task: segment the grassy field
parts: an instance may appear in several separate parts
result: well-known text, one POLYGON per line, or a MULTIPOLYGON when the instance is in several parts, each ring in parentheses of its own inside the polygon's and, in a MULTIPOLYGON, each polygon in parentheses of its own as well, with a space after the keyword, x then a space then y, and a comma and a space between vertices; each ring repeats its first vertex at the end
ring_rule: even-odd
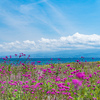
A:
POLYGON ((9 58, 6 57, 4 61, 4 63, 0 64, 0 100, 100 100, 100 62, 78 62, 59 64, 40 65, 20 63, 20 65, 16 66, 9 64, 8 66, 5 61, 9 58))

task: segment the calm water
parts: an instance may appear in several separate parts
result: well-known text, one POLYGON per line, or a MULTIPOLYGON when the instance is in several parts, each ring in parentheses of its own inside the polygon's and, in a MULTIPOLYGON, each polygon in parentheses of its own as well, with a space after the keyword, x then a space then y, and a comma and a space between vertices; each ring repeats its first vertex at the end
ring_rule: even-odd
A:
MULTIPOLYGON (((18 63, 19 65, 20 61, 22 63, 33 63, 31 62, 35 63, 35 65, 39 64, 40 65, 52 63, 63 63, 72 62, 76 62, 76 60, 80 60, 80 62, 85 62, 85 61, 89 62, 93 61, 92 62, 96 61, 100 61, 100 58, 58 58, 60 59, 56 58, 51 58, 53 59, 49 58, 28 58, 30 59, 24 58, 9 58, 9 60, 8 58, 6 62, 7 64, 10 63, 17 64, 18 63), (39 63, 37 63, 37 61, 42 61, 39 63)), ((0 63, 3 63, 4 61, 1 57, 0 59, 0 63)))

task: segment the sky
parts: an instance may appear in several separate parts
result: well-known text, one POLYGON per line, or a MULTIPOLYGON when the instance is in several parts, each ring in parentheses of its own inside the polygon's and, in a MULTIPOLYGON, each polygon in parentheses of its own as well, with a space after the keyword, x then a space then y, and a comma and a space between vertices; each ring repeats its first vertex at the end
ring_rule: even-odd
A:
POLYGON ((42 52, 49 51, 49 52, 53 51, 74 50, 81 50, 85 49, 86 50, 91 49, 89 50, 96 49, 100 50, 100 0, 0 0, 0 54, 5 53, 24 52, 22 53, 27 52, 31 53, 36 52, 42 52))

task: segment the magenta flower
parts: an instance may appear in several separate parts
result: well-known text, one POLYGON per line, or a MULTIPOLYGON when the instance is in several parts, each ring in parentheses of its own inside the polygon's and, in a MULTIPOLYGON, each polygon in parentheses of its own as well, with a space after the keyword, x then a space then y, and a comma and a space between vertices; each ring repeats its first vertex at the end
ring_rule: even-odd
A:
POLYGON ((17 56, 17 54, 14 55, 17 56))
POLYGON ((99 63, 97 67, 99 67, 100 65, 99 63))
POLYGON ((22 63, 23 66, 26 64, 22 63))
POLYGON ((75 76, 72 75, 67 76, 70 77, 70 78, 75 76))
POLYGON ((78 72, 77 74, 76 72, 76 77, 84 79, 85 75, 85 73, 83 72, 78 72))
POLYGON ((92 77, 92 74, 89 74, 89 77, 92 77))
POLYGON ((44 90, 41 91, 44 92, 44 90))
POLYGON ((94 72, 95 75, 98 75, 96 74, 98 73, 94 72))
POLYGON ((71 65, 69 64, 66 66, 69 67, 71 65))
POLYGON ((97 84, 100 84, 100 80, 99 81, 98 79, 97 84))
POLYGON ((72 82, 74 84, 74 88, 78 90, 78 87, 82 85, 82 81, 80 81, 77 79, 73 79, 72 82))
POLYGON ((17 89, 16 89, 13 91, 17 92, 17 89))
POLYGON ((2 69, 0 69, 0 72, 2 72, 2 69))
POLYGON ((4 88, 4 86, 1 86, 1 88, 4 88))
POLYGON ((82 55, 81 58, 84 58, 82 55))
POLYGON ((3 95, 5 91, 1 91, 1 92, 3 95))
POLYGON ((37 63, 41 63, 41 61, 37 61, 37 63))
POLYGON ((77 83, 80 87, 82 84, 82 82, 77 79, 72 79, 72 82, 75 86, 77 83))
POLYGON ((98 98, 94 98, 93 96, 93 100, 96 100, 98 98))
POLYGON ((61 60, 59 57, 58 60, 61 60))
POLYGON ((73 100, 73 97, 69 96, 68 99, 68 100, 71 99, 73 100))
POLYGON ((79 62, 81 60, 76 60, 76 62, 79 62))

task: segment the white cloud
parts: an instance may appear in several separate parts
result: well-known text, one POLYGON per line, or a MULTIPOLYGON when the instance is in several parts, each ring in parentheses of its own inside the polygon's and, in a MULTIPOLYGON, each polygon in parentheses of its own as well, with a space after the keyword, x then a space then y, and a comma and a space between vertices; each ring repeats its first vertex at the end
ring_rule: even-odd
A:
POLYGON ((100 35, 93 34, 91 35, 86 35, 78 33, 73 34, 72 36, 62 37, 58 38, 60 39, 50 39, 42 38, 36 42, 34 41, 26 40, 21 42, 17 41, 13 42, 0 44, 0 52, 16 52, 20 51, 18 52, 22 52, 29 51, 27 52, 42 51, 51 51, 55 50, 53 51, 63 50, 67 50, 71 49, 69 50, 76 49, 86 49, 93 48, 100 49, 100 35))
POLYGON ((26 44, 34 44, 35 46, 35 42, 33 41, 25 40, 27 41, 22 41, 26 44))

